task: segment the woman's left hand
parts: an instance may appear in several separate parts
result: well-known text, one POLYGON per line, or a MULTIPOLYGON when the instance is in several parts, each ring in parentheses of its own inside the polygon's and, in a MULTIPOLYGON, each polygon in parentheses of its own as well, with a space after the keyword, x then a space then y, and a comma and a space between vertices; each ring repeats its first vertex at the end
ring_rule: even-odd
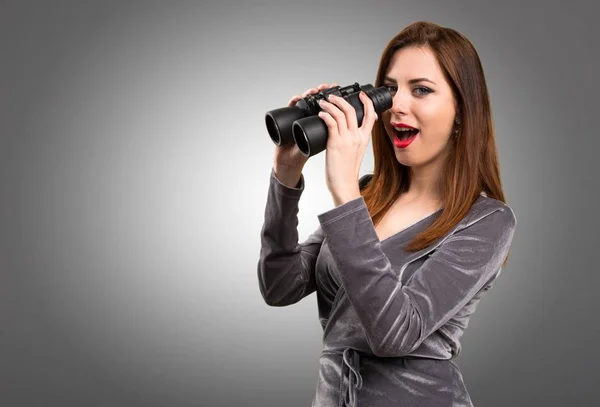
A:
POLYGON ((322 111, 317 114, 326 124, 328 129, 328 139, 326 147, 326 179, 327 185, 336 207, 361 196, 358 183, 360 167, 377 117, 372 101, 362 90, 358 96, 363 103, 364 115, 361 127, 358 127, 356 112, 353 106, 343 98, 333 95, 329 95, 329 103, 323 99, 320 103, 322 111))

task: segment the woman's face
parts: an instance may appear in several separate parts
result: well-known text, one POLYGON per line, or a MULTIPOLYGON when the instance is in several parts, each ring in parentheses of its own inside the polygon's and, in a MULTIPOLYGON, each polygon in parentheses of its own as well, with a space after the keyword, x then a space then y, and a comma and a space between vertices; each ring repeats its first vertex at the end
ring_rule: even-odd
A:
POLYGON ((393 106, 381 115, 389 139, 398 161, 404 165, 412 167, 418 167, 445 159, 445 154, 450 146, 449 141, 454 128, 454 121, 456 116, 454 96, 450 87, 444 77, 435 57, 429 48, 408 47, 396 51, 389 64, 383 84, 397 87, 393 100, 393 106), (397 131, 393 128, 401 123, 413 127, 419 130, 413 141, 407 146, 403 147, 395 142, 397 131), (420 78, 425 78, 430 81, 424 80, 414 81, 420 78))

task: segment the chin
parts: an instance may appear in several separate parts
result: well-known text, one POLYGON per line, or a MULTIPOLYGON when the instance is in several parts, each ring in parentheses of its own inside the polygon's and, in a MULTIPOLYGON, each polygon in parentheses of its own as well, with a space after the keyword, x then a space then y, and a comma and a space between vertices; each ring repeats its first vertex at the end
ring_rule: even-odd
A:
POLYGON ((406 167, 413 167, 415 164, 411 162, 404 160, 397 159, 397 162, 401 164, 406 167))
POLYGON ((396 161, 401 164, 407 167, 411 167, 416 165, 419 163, 416 163, 405 155, 396 153, 396 161))

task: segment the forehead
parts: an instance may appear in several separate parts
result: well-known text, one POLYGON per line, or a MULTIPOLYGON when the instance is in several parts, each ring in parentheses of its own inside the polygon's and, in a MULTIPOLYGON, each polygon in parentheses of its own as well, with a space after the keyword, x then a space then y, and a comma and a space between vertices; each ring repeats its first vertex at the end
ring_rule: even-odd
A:
POLYGON ((426 77, 431 79, 437 83, 443 76, 441 70, 433 52, 428 47, 409 47, 400 49, 393 54, 386 71, 386 75, 398 81, 406 81, 412 78, 419 77, 426 77))

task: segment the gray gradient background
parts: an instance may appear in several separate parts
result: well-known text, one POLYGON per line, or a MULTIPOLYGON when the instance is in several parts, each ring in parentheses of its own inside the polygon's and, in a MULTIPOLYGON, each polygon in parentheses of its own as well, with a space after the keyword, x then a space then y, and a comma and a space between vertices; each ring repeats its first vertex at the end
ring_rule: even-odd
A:
MULTIPOLYGON (((457 360, 476 407, 594 405, 600 403, 599 369, 598 286, 597 137, 598 97, 598 35, 592 1, 546 2, 347 1, 269 2, 49 2, 3 1, 0 6, 0 223, 0 406, 308 406, 315 392, 321 338, 315 294, 288 308, 271 308, 262 301, 257 282, 256 268, 273 147, 262 121, 267 110, 283 106, 291 96, 322 82, 373 83, 382 48, 401 29, 415 20, 428 20, 460 30, 473 42, 482 59, 491 95, 505 193, 518 219, 509 265, 479 308, 463 338, 463 352, 457 360)), ((312 158, 305 169, 306 187, 299 207, 299 237, 304 240, 318 225, 316 215, 334 207, 324 180, 324 152, 312 158)), ((372 149, 368 147, 361 174, 373 169, 372 149)))

